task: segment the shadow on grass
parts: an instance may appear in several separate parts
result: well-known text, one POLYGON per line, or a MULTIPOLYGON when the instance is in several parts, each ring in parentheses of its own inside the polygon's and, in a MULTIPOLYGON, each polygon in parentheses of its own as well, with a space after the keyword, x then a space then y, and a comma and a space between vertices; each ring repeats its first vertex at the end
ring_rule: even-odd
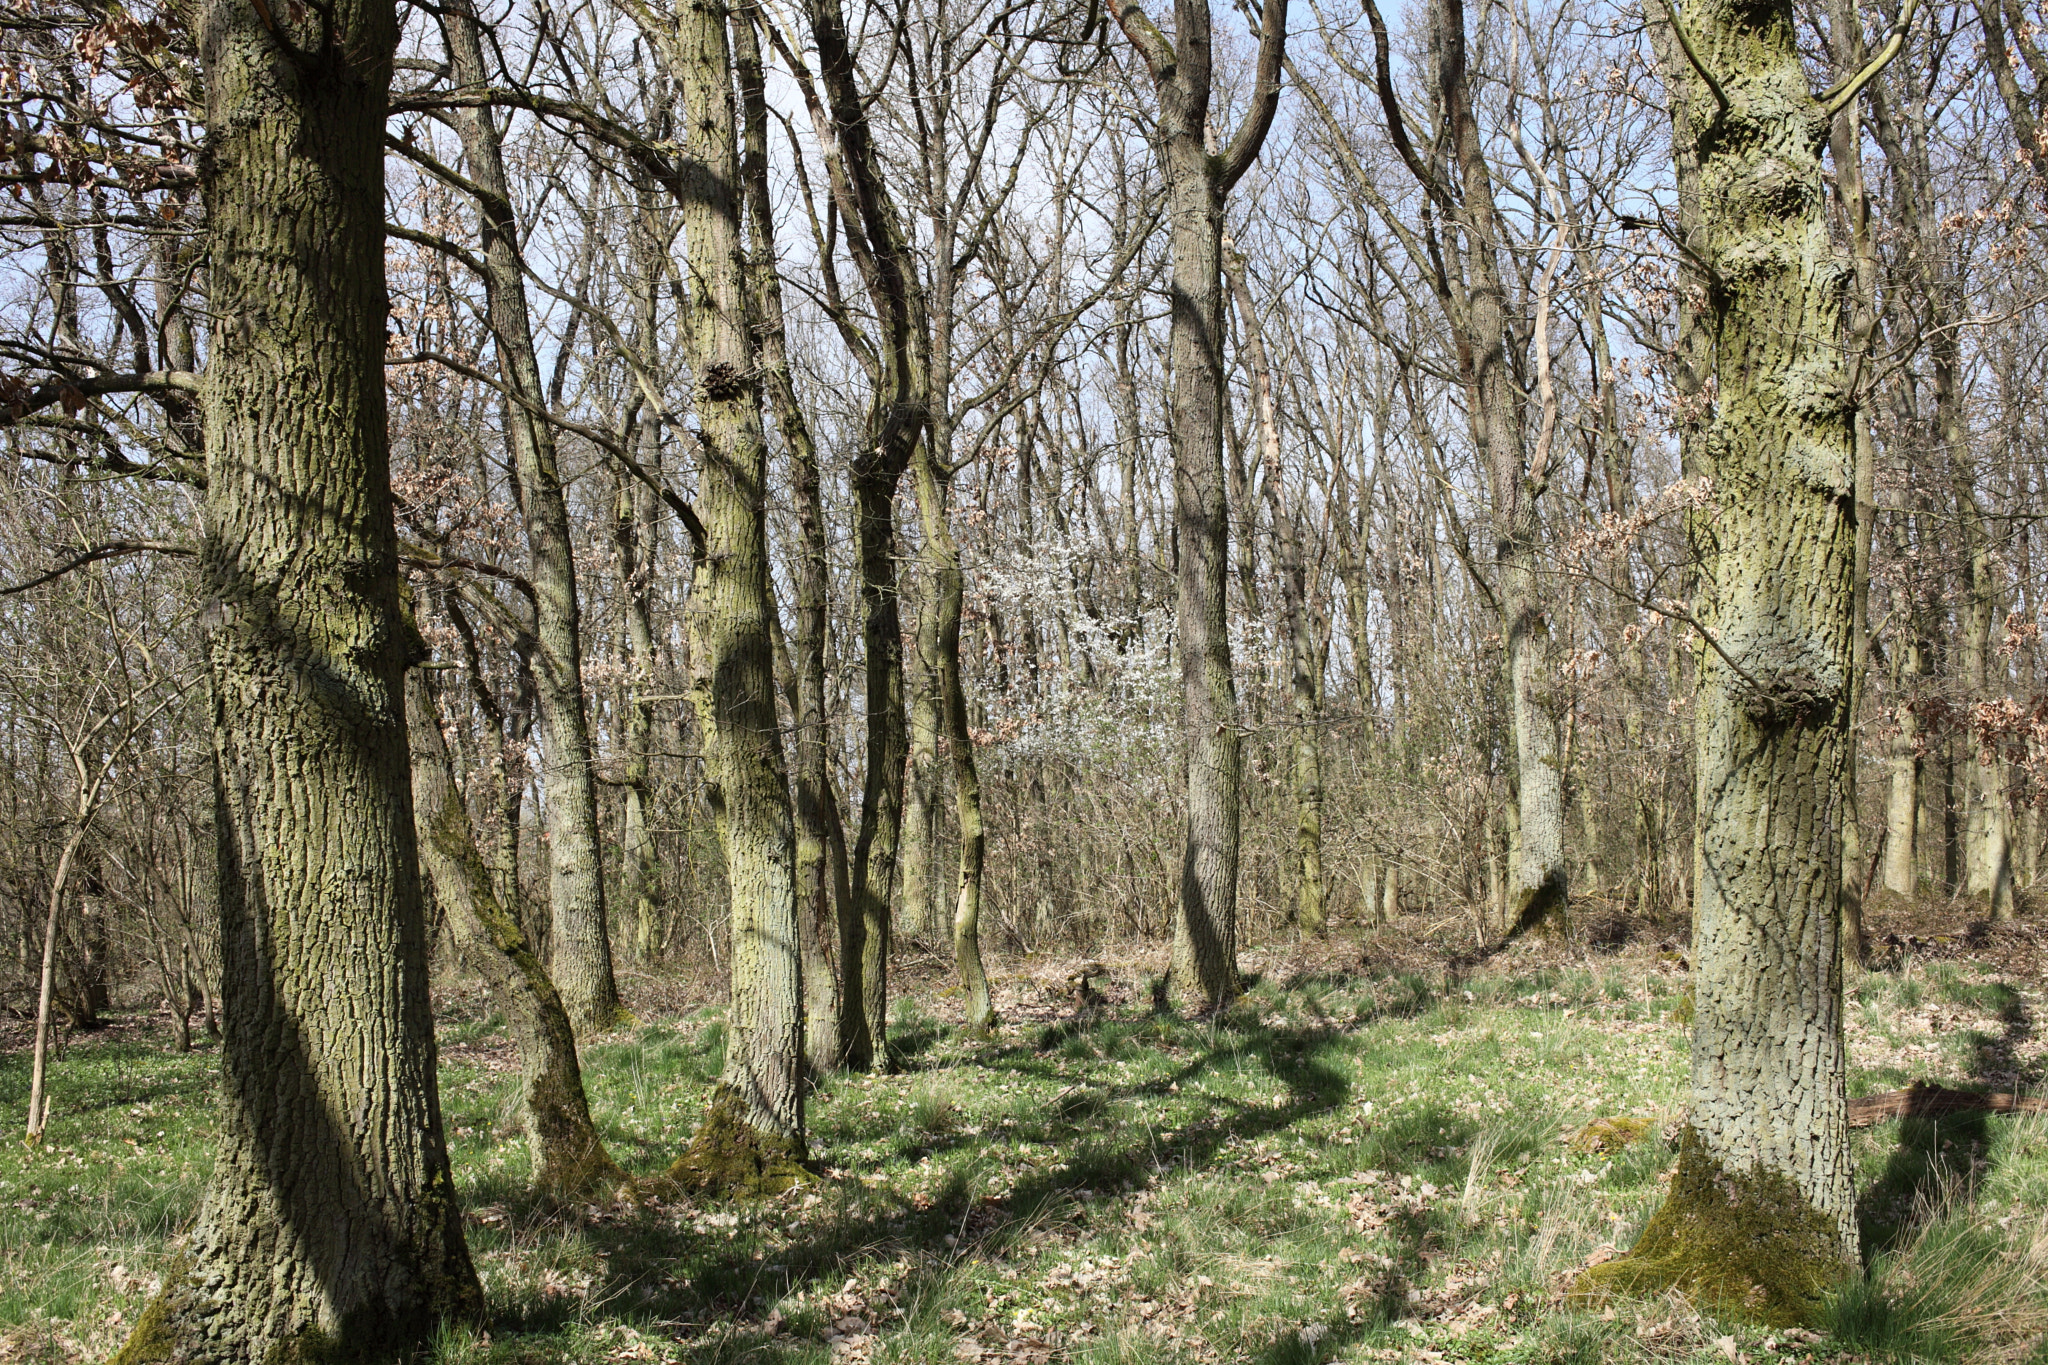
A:
MULTIPOLYGON (((1037 1038, 987 1047, 957 1063, 992 1075, 1066 1082, 1044 1044, 1090 1057, 1115 1056, 1141 1044, 1180 1057, 1171 1073, 1125 1085, 1065 1084, 1029 1140, 1060 1148, 1053 1166, 1027 1173, 1001 1194, 981 1194, 995 1156, 952 1172, 938 1188, 918 1195, 842 1185, 845 1206, 795 1243, 772 1252, 679 1227, 668 1209, 575 1223, 598 1277, 585 1300, 539 1296, 505 1306, 491 1329, 500 1334, 550 1334, 590 1317, 698 1329, 692 1357, 709 1361, 739 1355, 772 1360, 783 1350, 818 1350, 817 1342, 778 1338, 754 1320, 767 1303, 808 1285, 830 1292, 855 1264, 870 1258, 909 1266, 894 1289, 910 1323, 944 1297, 947 1280, 972 1260, 1002 1258, 1054 1222, 1075 1230, 1125 1227, 1119 1200, 1173 1172, 1205 1168, 1228 1146, 1272 1135, 1346 1100, 1350 1082, 1317 1051, 1339 1032, 1326 1021, 1270 1028, 1242 1009, 1199 1023, 1162 1018, 1112 1018, 1043 1030, 1037 1038), (1207 1075, 1258 1069, 1287 1087, 1277 1105, 1205 1093, 1207 1108, 1166 1135, 1141 1125, 1103 1125, 1103 1114, 1121 1100, 1172 1093, 1207 1075)), ((1435 1107, 1381 1126, 1356 1150, 1360 1166, 1433 1163, 1471 1136, 1471 1124, 1435 1107)), ((1371 1299, 1359 1322, 1324 1323, 1321 1336, 1283 1332, 1249 1358, 1274 1364, 1317 1359, 1378 1328, 1400 1307, 1398 1294, 1371 1299)), ((558 1221, 564 1245, 572 1240, 570 1221, 544 1211, 524 1193, 501 1185, 477 1190, 477 1199, 501 1201, 527 1241, 545 1241, 558 1221)), ((978 1133, 903 1133, 886 1117, 877 1119, 869 1137, 902 1136, 917 1154, 943 1154, 996 1144, 978 1133)), ((1426 1219, 1400 1227, 1399 1276, 1420 1275, 1432 1253, 1426 1219)), ((905 1030, 911 1058, 930 1054, 921 1026, 905 1030)), ((800 1334, 815 1326, 798 1319, 787 1326, 800 1334)))
MULTIPOLYGON (((1943 1216, 1955 1203, 1973 1200, 1978 1185, 1992 1169, 1991 1117, 1983 1112, 1965 1112, 1937 1118, 1900 1119, 1898 1140, 1882 1174, 1858 1200, 1857 1211, 1866 1267, 1880 1256, 1898 1249, 1927 1221, 1943 1216)), ((1969 1002, 1996 1009, 2005 1028, 1998 1038, 1979 1036, 1974 1048, 1973 1075, 1982 1087, 2039 1084, 2039 1064, 2027 1069, 2018 1061, 2020 1045, 2034 1037, 2033 1022, 2022 997, 2008 986, 1977 987, 1969 1002)), ((1949 985, 1943 992, 1953 998, 1958 988, 1949 985)))

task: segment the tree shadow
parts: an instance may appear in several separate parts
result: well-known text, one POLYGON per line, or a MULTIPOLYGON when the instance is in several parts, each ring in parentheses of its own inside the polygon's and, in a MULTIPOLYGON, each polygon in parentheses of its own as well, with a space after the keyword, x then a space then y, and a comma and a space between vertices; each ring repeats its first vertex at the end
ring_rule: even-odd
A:
MULTIPOLYGON (((1128 1226, 1123 1200, 1174 1173, 1203 1168, 1233 1144, 1257 1141, 1344 1102, 1350 1091, 1348 1076, 1316 1051, 1338 1031, 1325 1022, 1273 1028, 1238 1014, 1168 1028, 1181 1047, 1197 1044, 1168 1074, 1125 1084, 1069 1083, 1046 1110, 1031 1141, 1058 1149, 1056 1163, 1024 1175, 1000 1193, 981 1193, 989 1167, 978 1163, 951 1172, 937 1188, 920 1193, 840 1187, 851 1198, 789 1245, 770 1251, 689 1228, 688 1211, 659 1208, 579 1220, 602 1276, 583 1300, 535 1298, 503 1306, 492 1329, 502 1334, 551 1333, 590 1317, 697 1328, 691 1352, 702 1360, 741 1355, 773 1359, 784 1344, 815 1351, 816 1341, 779 1341, 761 1317, 768 1303, 804 1286, 830 1291, 860 1262, 875 1259, 910 1267, 893 1288, 900 1301, 913 1305, 942 1293, 945 1281, 972 1259, 994 1260, 1020 1249, 1037 1231, 1054 1222, 1078 1234, 1128 1226), (1136 1124, 1105 1125, 1103 1115, 1121 1100, 1168 1094, 1209 1074, 1256 1068, 1287 1087, 1278 1104, 1207 1093, 1202 1110, 1167 1133, 1136 1124)), ((1360 1166, 1413 1151, 1417 1166, 1466 1139, 1470 1123, 1435 1107, 1384 1127, 1358 1151, 1360 1166)), ((1390 1289, 1361 1301, 1359 1320, 1328 1324, 1311 1344, 1294 1331, 1280 1333, 1249 1358, 1262 1362, 1308 1361, 1378 1329, 1402 1308, 1402 1296, 1390 1289)), ((1040 1038, 981 1050, 958 1065, 1044 1081, 1059 1075, 1040 1038)), ((1116 1017, 1059 1028, 1060 1046, 1082 1041, 1112 1051, 1162 1027, 1165 1021, 1116 1017)), ((1429 1260, 1431 1229, 1425 1220, 1399 1228, 1395 1280, 1420 1274, 1429 1260)), ((920 1136, 913 1150, 928 1155, 1013 1145, 1010 1139, 965 1132, 920 1136)), ((531 1201, 507 1198, 508 1222, 547 1217, 531 1201)), ((872 1124, 876 1138, 894 1132, 894 1119, 879 1115, 872 1124)))
MULTIPOLYGON (((1974 1199, 1977 1186, 1992 1169, 1991 1114, 1969 1111, 1934 1117, 1900 1118, 1898 1141, 1877 1181, 1859 1197, 1856 1210, 1866 1263, 1905 1244, 1925 1224, 1974 1199)), ((2004 1029, 1996 1038, 1979 1035, 1973 1053, 1971 1088, 2029 1087, 2041 1084, 2041 1063, 2025 1064, 2020 1059, 2020 1046, 2034 1036, 2033 1022, 2022 995, 2001 983, 1994 1002, 2004 1029)))

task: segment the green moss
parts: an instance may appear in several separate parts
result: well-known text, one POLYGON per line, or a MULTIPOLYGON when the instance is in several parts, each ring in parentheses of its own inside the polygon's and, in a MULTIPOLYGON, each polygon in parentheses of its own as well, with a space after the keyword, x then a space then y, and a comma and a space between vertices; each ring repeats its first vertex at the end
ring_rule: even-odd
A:
POLYGON ((1572 1136, 1571 1144, 1574 1149, 1588 1153, 1619 1153, 1642 1139, 1655 1125, 1654 1120, 1648 1117, 1635 1115, 1622 1115, 1593 1120, 1572 1136))
POLYGON ((1843 1262, 1839 1232, 1833 1221, 1812 1207, 1787 1178, 1772 1172, 1730 1173, 1708 1154, 1690 1126, 1683 1135, 1678 1166, 1666 1200, 1628 1255, 1586 1271, 1572 1287, 1574 1301, 1597 1303, 1614 1294, 1645 1296, 1677 1290, 1702 1308, 1779 1327, 1811 1325, 1822 1317, 1826 1295, 1852 1268, 1843 1262))
POLYGON ((722 1083, 716 1087, 704 1119, 687 1150, 668 1170, 665 1181, 682 1190, 740 1197, 764 1197, 780 1193, 815 1178, 805 1165, 802 1144, 780 1135, 764 1133, 749 1123, 744 1102, 734 1088, 722 1083))
POLYGON ((147 1305, 120 1351, 109 1360, 108 1365, 153 1365, 173 1359, 176 1340, 171 1324, 173 1287, 182 1284, 186 1264, 182 1258, 166 1269, 163 1287, 147 1305))

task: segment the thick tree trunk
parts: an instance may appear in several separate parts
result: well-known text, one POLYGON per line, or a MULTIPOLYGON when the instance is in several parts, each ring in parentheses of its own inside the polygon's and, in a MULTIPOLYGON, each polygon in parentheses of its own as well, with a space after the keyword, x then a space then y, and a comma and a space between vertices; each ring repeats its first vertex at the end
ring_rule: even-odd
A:
POLYGON ((203 179, 212 243, 209 298, 217 323, 204 386, 208 472, 203 570, 208 597, 224 1003, 222 1111, 211 1182, 186 1248, 116 1361, 288 1362, 400 1352, 423 1343, 441 1319, 476 1314, 482 1298, 463 1238, 441 1124, 403 701, 403 674, 423 651, 400 606, 384 397, 383 126, 397 25, 390 0, 349 0, 305 11, 212 0, 201 17, 210 138, 203 179))
POLYGON ((1169 189, 1172 265, 1170 429, 1174 459, 1174 503, 1178 548, 1176 613, 1183 710, 1181 729, 1186 761, 1186 830, 1171 962, 1172 994, 1191 1009, 1208 1012, 1239 994, 1236 914, 1242 775, 1241 738, 1230 656, 1227 613, 1229 512, 1223 450, 1221 229, 1223 205, 1215 164, 1204 144, 1210 36, 1203 31, 1176 35, 1184 65, 1202 70, 1170 99, 1162 88, 1162 160, 1169 189))
POLYGON ((744 119, 743 177, 752 247, 750 255, 752 319, 763 382, 791 468, 798 522, 792 710, 795 722, 795 882, 805 998, 807 1066, 814 1075, 842 1061, 840 980, 828 945, 835 943, 841 918, 851 913, 842 849, 833 857, 839 839, 829 776, 825 660, 828 624, 828 546, 818 455, 790 371, 768 178, 768 113, 755 10, 750 6, 733 26, 736 66, 744 119))
POLYGON ((678 43, 689 179, 683 209, 691 286, 684 312, 684 353, 696 378, 702 533, 696 552, 689 611, 693 661, 691 696, 703 732, 707 791, 725 851, 730 901, 730 1040, 723 1077, 709 1116, 675 1171, 689 1183, 774 1188, 799 1177, 804 1150, 804 1002, 795 897, 793 816, 775 698, 766 513, 767 454, 749 313, 732 53, 722 0, 694 0, 678 12, 678 43))
POLYGON ((1851 686, 1854 446, 1839 336, 1846 268, 1830 247, 1820 162, 1829 126, 1801 64, 1792 5, 1712 0, 1686 9, 1697 53, 1719 84, 1685 80, 1681 114, 1697 136, 1716 355, 1718 405, 1706 443, 1716 484, 1718 554, 1706 565, 1700 610, 1713 636, 1702 648, 1696 728, 1698 836, 1694 917, 1695 1009, 1690 1110, 1671 1191, 1630 1255, 1588 1273, 1586 1289, 1681 1290, 1724 1309, 1783 1323, 1813 1320, 1829 1287, 1859 1264, 1852 1165, 1847 1139, 1840 909, 1842 773, 1851 686))
POLYGON ((441 726, 438 703, 422 672, 414 670, 406 684, 414 809, 422 865, 465 958, 485 979, 506 1019, 520 1057, 522 1119, 533 1165, 532 1188, 561 1202, 590 1202, 630 1190, 630 1182, 609 1155, 591 1119, 572 1027, 555 987, 520 926, 498 901, 455 780, 441 726))
POLYGON ((1186 826, 1170 973, 1173 996, 1200 1011, 1214 1010, 1237 997, 1236 911, 1242 774, 1240 733, 1231 667, 1227 612, 1229 513, 1223 446, 1223 333, 1222 230, 1227 193, 1257 157, 1277 106, 1286 35, 1287 0, 1266 0, 1260 17, 1257 77, 1244 120, 1219 156, 1207 147, 1213 74, 1211 17, 1207 0, 1176 0, 1171 41, 1135 2, 1117 10, 1117 20, 1149 70, 1158 102, 1156 143, 1167 190, 1172 258, 1169 424, 1173 447, 1178 644, 1183 702, 1182 749, 1187 797, 1186 826))
MULTIPOLYGON (((503 413, 514 456, 534 590, 534 670, 541 732, 550 883, 552 969, 573 1020, 579 1028, 605 1030, 626 1021, 614 978, 599 841, 595 773, 582 678, 581 619, 569 517, 552 427, 536 409, 545 399, 524 292, 521 260, 500 133, 488 108, 453 110, 471 179, 479 190, 488 313, 502 377, 517 401, 508 401, 503 413)), ((456 79, 466 85, 487 85, 476 14, 469 0, 454 0, 446 12, 445 34, 456 79)))

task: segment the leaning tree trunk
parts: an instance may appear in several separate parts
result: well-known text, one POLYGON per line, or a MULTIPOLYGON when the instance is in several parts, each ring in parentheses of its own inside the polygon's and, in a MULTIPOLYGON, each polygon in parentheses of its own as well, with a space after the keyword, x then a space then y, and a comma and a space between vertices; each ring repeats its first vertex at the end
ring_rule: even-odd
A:
MULTIPOLYGON (((551 965, 572 1019, 579 1028, 608 1029, 626 1020, 614 977, 601 861, 593 752, 584 697, 580 607, 568 510, 553 432, 541 407, 545 399, 524 292, 523 271, 500 133, 488 106, 452 111, 479 201, 488 313, 503 378, 510 393, 503 413, 517 470, 534 593, 534 673, 541 730, 551 912, 551 965)), ((477 17, 469 0, 453 0, 444 29, 457 81, 479 87, 487 83, 477 17)))
POLYGON ((457 786, 440 722, 438 704, 421 671, 412 672, 406 686, 414 810, 423 867, 466 960, 483 976, 507 1019, 521 1061, 521 1115, 533 1164, 532 1188, 560 1202, 586 1202, 630 1190, 630 1182, 609 1155, 591 1119, 571 1024, 555 987, 515 918, 500 905, 457 786))
POLYGON ((829 777, 825 658, 828 623, 828 544, 818 456, 805 415, 797 399, 789 361, 768 180, 768 113, 755 5, 732 28, 745 138, 742 167, 750 233, 751 308, 759 367, 792 472, 798 524, 792 710, 795 723, 794 815, 796 836, 794 870, 805 999, 807 1067, 814 1074, 840 1064, 842 1049, 839 980, 829 949, 842 918, 851 912, 850 895, 838 889, 834 871, 835 815, 829 777))
POLYGON ((1706 443, 1715 482, 1717 555, 1703 569, 1704 622, 1696 722, 1695 1022, 1689 1111, 1670 1193, 1629 1255, 1589 1272, 1585 1288, 1659 1292, 1675 1287, 1719 1308, 1782 1323, 1814 1319, 1830 1286, 1859 1265, 1852 1164, 1848 1143, 1840 911, 1842 772, 1851 690, 1854 443, 1839 333, 1848 268, 1830 245, 1821 159, 1833 110, 1810 95, 1791 4, 1708 0, 1678 19, 1705 25, 1688 42, 1714 80, 1691 80, 1681 113, 1697 136, 1719 400, 1706 443))
POLYGON ((724 1072, 703 1126, 671 1174, 690 1185, 756 1190, 780 1188, 800 1177, 804 1146, 803 998, 794 888, 794 829, 775 697, 766 516, 767 455, 749 322, 732 61, 724 4, 695 0, 680 10, 677 41, 690 181, 683 202, 691 289, 684 309, 683 350, 696 378, 701 513, 689 607, 693 665, 691 696, 704 736, 706 786, 724 848, 730 900, 730 1039, 724 1072))
POLYGON ((866 765, 859 822, 851 859, 851 908, 841 919, 842 1045, 850 1069, 886 1068, 887 974, 891 929, 890 899, 901 835, 907 750, 895 518, 897 490, 926 425, 930 397, 929 328, 912 247, 886 183, 839 0, 810 0, 808 9, 837 157, 827 159, 844 229, 866 285, 879 333, 869 351, 872 389, 862 445, 850 466, 865 657, 866 765))
POLYGON ((202 174, 212 243, 208 296, 217 326, 204 384, 208 479, 203 557, 215 753, 224 1020, 222 1110, 211 1183, 186 1244, 117 1361, 285 1362, 401 1353, 425 1342, 439 1320, 476 1314, 482 1297, 464 1242, 442 1130, 403 701, 403 675, 423 650, 401 607, 386 436, 383 125, 397 26, 391 0, 340 0, 313 10, 210 0, 201 16, 209 147, 202 174))

